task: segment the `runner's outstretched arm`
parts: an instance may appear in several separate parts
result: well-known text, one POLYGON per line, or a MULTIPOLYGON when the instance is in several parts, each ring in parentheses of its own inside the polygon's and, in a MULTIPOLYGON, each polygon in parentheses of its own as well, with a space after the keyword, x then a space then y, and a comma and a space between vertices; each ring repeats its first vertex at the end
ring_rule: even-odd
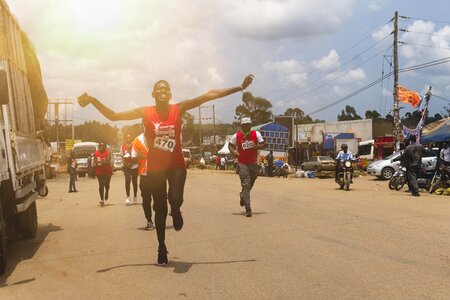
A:
POLYGON ((209 101, 227 96, 237 92, 242 91, 248 87, 251 84, 254 77, 251 73, 245 77, 241 86, 223 89, 218 89, 212 90, 204 94, 197 97, 191 99, 185 100, 179 103, 179 107, 182 112, 195 108, 209 101))
POLYGON ((121 112, 115 112, 103 104, 97 99, 85 93, 78 97, 78 103, 83 107, 88 104, 92 104, 100 113, 108 119, 112 121, 127 120, 132 120, 142 118, 145 116, 146 107, 140 107, 129 111, 121 112))

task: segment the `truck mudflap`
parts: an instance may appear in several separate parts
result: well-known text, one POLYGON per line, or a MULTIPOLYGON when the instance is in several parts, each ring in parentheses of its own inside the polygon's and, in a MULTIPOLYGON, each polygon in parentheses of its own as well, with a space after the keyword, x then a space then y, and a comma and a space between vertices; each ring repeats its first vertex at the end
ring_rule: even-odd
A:
POLYGON ((35 202, 38 197, 38 192, 33 191, 33 192, 28 195, 23 199, 21 203, 16 205, 17 214, 18 213, 25 212, 28 208, 29 207, 35 202))

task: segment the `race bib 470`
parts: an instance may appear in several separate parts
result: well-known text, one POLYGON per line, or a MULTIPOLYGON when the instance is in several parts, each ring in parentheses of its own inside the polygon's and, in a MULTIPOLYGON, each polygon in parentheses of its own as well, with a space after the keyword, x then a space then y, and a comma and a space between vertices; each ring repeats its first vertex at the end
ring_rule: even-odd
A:
POLYGON ((156 137, 154 141, 154 148, 164 151, 171 152, 173 152, 175 148, 176 144, 176 143, 175 139, 166 138, 162 137, 156 137))

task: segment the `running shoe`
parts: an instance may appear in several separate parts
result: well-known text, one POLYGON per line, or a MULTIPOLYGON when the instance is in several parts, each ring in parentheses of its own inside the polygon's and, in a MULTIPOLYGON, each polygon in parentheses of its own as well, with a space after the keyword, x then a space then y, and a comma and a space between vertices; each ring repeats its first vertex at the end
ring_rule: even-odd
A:
POLYGON ((251 208, 246 208, 246 217, 252 217, 252 212, 251 208))
POLYGON ((167 250, 165 246, 159 246, 158 251, 158 257, 157 261, 158 265, 168 265, 168 258, 167 254, 168 254, 167 250))
POLYGON ((137 204, 138 203, 138 199, 137 196, 134 196, 133 201, 134 204, 137 204))
POLYGON ((242 192, 240 192, 240 206, 243 207, 245 205, 244 200, 242 196, 242 192))
POLYGON ((130 197, 128 195, 125 200, 125 204, 128 205, 131 203, 130 197))
POLYGON ((150 222, 147 222, 146 228, 147 230, 151 230, 154 229, 154 225, 152 221, 148 221, 150 222))
POLYGON ((173 226, 176 231, 180 231, 182 229, 184 221, 181 213, 179 209, 172 209, 172 212, 173 226))
POLYGON ((103 199, 101 199, 99 203, 100 203, 101 206, 104 206, 105 203, 103 199))

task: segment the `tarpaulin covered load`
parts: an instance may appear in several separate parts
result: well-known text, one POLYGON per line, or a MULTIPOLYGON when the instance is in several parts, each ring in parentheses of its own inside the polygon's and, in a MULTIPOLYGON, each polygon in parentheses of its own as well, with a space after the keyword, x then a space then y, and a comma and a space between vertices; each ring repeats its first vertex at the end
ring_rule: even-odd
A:
POLYGON ((23 46, 25 61, 27 72, 27 79, 30 90, 33 106, 34 116, 36 125, 36 129, 41 128, 47 111, 48 103, 48 98, 45 90, 43 85, 40 65, 33 45, 25 33, 22 32, 21 37, 23 46))
POLYGON ((450 141, 450 116, 449 118, 443 119, 429 124, 424 127, 422 133, 422 137, 420 142, 424 144, 428 143, 450 141))

